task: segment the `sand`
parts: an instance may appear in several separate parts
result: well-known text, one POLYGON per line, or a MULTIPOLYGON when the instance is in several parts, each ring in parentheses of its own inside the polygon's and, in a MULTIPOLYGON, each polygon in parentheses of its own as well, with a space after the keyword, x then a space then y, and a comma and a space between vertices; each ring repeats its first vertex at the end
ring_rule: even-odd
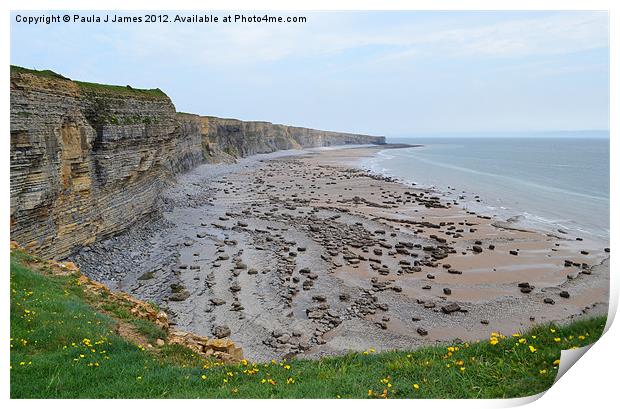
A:
POLYGON ((86 274, 139 297, 161 303, 179 328, 211 337, 216 327, 226 326, 249 360, 260 361, 290 357, 315 357, 352 351, 406 349, 458 339, 470 341, 487 338, 493 330, 510 334, 547 321, 563 322, 594 314, 607 314, 609 267, 605 244, 566 234, 550 234, 513 228, 509 222, 471 213, 439 192, 431 192, 371 174, 354 167, 360 157, 374 154, 380 147, 260 155, 228 165, 204 165, 183 176, 163 195, 160 215, 137 225, 123 235, 87 249, 75 258, 86 274), (447 314, 441 309, 455 302, 461 310, 447 314), (527 282, 531 291, 523 294, 518 284, 527 282))

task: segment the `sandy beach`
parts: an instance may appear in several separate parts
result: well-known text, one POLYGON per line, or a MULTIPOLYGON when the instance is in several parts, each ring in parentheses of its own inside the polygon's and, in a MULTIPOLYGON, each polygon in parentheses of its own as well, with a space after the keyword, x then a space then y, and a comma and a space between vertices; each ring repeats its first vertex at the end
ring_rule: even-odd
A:
POLYGON ((294 356, 315 357, 352 351, 406 349, 458 339, 466 341, 485 339, 494 331, 510 334, 547 321, 568 321, 584 315, 607 314, 610 258, 605 244, 567 233, 551 234, 514 228, 509 222, 466 211, 462 204, 438 192, 423 190, 354 167, 361 157, 373 155, 384 146, 313 151, 287 152, 250 157, 233 164, 203 165, 182 176, 162 195, 159 214, 136 225, 124 234, 84 249, 74 258, 84 273, 119 290, 159 303, 169 314, 176 327, 203 335, 232 338, 249 360, 262 361, 294 356))

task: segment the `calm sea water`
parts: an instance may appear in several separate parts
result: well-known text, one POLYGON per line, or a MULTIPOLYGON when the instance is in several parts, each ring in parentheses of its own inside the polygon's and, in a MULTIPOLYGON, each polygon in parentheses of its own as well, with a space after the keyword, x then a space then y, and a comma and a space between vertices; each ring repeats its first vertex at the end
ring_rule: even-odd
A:
POLYGON ((609 239, 609 133, 583 134, 584 138, 571 132, 571 137, 530 135, 538 137, 422 137, 410 138, 391 138, 388 142, 398 142, 425 145, 421 147, 380 151, 375 157, 363 160, 362 166, 375 172, 395 177, 408 182, 413 182, 422 187, 433 188, 453 198, 464 197, 460 202, 465 207, 471 210, 513 221, 525 227, 534 227, 548 231, 567 230, 604 241, 609 239), (476 194, 482 202, 476 202, 476 194))

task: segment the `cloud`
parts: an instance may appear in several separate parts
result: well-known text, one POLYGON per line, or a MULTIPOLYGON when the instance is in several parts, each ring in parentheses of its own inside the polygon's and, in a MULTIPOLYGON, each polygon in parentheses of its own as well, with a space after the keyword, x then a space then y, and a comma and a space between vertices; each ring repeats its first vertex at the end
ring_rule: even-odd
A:
POLYGON ((550 55, 565 54, 594 49, 608 47, 608 19, 606 13, 589 13, 566 12, 558 14, 508 21, 480 26, 439 30, 414 36, 408 44, 400 50, 385 54, 381 59, 385 61, 403 60, 416 56, 433 55, 437 56, 467 58, 473 57, 484 58, 515 58, 536 55, 550 55))
MULTIPOLYGON (((510 15, 499 16, 506 21, 473 24, 466 13, 450 28, 429 22, 421 24, 404 22, 401 17, 398 24, 370 24, 355 13, 308 13, 309 22, 304 24, 224 24, 187 25, 171 24, 141 25, 124 28, 122 38, 115 39, 116 46, 127 53, 146 58, 152 55, 166 53, 173 58, 182 59, 188 64, 222 66, 280 61, 292 58, 320 58, 372 46, 380 48, 371 58, 381 61, 407 60, 430 55, 463 58, 507 58, 537 55, 565 54, 608 46, 608 16, 602 12, 562 12, 553 14, 546 13, 513 20, 506 19, 510 15)), ((379 21, 387 19, 384 15, 377 15, 379 21)))

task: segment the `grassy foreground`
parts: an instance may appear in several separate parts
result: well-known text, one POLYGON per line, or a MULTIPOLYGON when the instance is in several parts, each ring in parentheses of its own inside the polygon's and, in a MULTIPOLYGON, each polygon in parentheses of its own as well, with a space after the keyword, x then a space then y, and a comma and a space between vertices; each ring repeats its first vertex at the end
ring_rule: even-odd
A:
POLYGON ((16 251, 11 256, 11 331, 11 398, 155 398, 174 397, 231 398, 495 398, 527 396, 544 391, 552 385, 557 371, 561 350, 591 344, 601 335, 606 319, 599 317, 577 322, 565 327, 541 326, 526 334, 491 335, 489 339, 476 343, 424 348, 411 352, 376 353, 370 351, 316 361, 273 362, 266 364, 243 363, 232 366, 224 366, 202 359, 185 348, 172 346, 149 349, 128 341, 117 334, 119 326, 130 325, 137 333, 137 339, 152 340, 162 336, 150 322, 133 319, 123 309, 97 302, 98 312, 78 284, 75 276, 53 276, 27 269, 28 255, 16 251))

